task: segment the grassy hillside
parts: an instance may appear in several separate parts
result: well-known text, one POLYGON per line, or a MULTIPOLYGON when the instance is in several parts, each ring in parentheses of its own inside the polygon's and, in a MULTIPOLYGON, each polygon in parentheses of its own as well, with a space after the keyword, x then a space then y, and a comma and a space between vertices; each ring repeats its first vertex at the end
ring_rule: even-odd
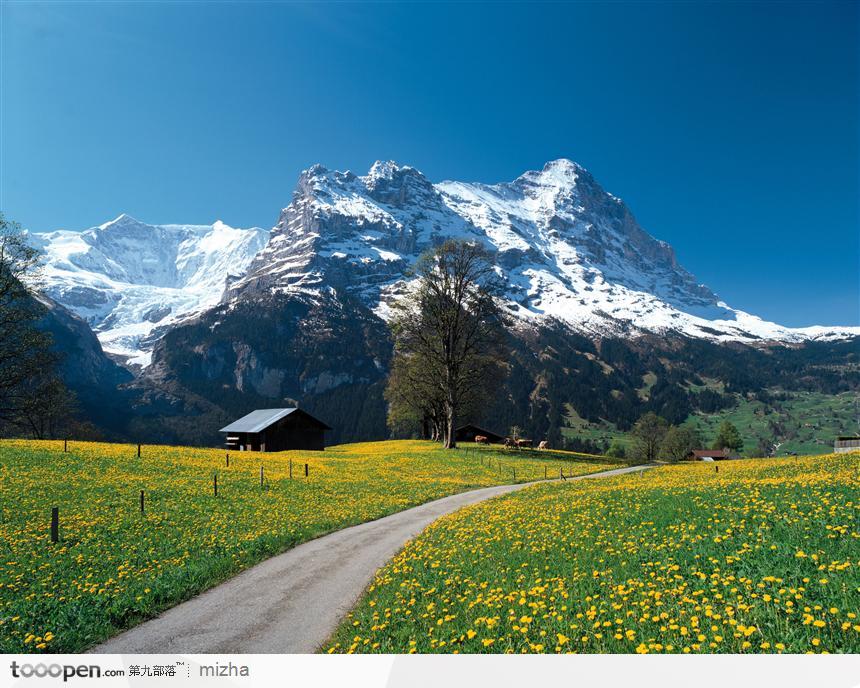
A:
POLYGON ((499 449, 470 447, 448 452, 429 442, 399 441, 346 445, 318 452, 246 453, 231 455, 228 468, 224 451, 161 446, 144 446, 141 459, 136 457, 136 446, 98 443, 71 443, 66 454, 62 442, 1 441, 0 456, 0 652, 40 651, 77 652, 229 577, 264 558, 326 532, 379 517, 439 497, 480 486, 540 479, 547 475, 587 473, 614 466, 606 459, 562 452, 505 452, 499 449), (50 543, 49 528, 51 507, 60 507, 60 542, 50 543), (145 490, 145 514, 139 508, 140 490, 145 490), (218 497, 214 496, 214 477, 217 471, 218 497))
POLYGON ((857 522, 858 454, 727 462, 719 465, 685 464, 658 468, 637 476, 539 486, 472 506, 437 521, 382 570, 328 647, 331 652, 657 653, 860 652, 860 567, 857 522))
MULTIPOLYGON (((800 454, 813 454, 831 451, 835 436, 860 433, 860 404, 856 393, 850 392, 834 395, 811 392, 785 392, 769 389, 764 396, 766 401, 735 395, 735 405, 711 414, 697 413, 688 417, 685 423, 697 426, 709 447, 717 433, 717 429, 724 420, 729 420, 737 426, 744 441, 745 455, 756 455, 760 440, 775 445, 777 455, 793 452, 800 454)), ((605 422, 591 423, 581 418, 568 406, 566 419, 568 426, 563 429, 564 435, 601 443, 609 443, 616 440, 628 447, 631 441, 629 434, 619 431, 613 424, 605 422)))
POLYGON ((845 393, 838 395, 829 395, 808 392, 804 393, 776 393, 773 399, 766 402, 755 400, 740 399, 735 407, 713 414, 697 414, 686 421, 699 427, 704 437, 710 439, 714 437, 721 422, 728 419, 738 428, 744 440, 746 453, 754 453, 760 440, 775 444, 777 455, 792 452, 800 454, 812 454, 832 451, 834 439, 840 435, 857 433, 860 429, 860 409, 857 393, 845 393))

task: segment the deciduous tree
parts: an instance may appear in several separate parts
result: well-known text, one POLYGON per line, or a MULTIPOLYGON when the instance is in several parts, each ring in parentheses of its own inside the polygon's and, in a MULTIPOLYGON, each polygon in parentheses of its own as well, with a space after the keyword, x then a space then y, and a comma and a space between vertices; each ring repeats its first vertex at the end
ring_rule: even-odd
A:
POLYGON ((51 336, 37 328, 37 323, 44 313, 44 307, 35 296, 39 285, 39 253, 26 242, 17 224, 8 221, 0 214, 0 425, 22 429, 36 437, 42 437, 58 424, 61 415, 67 416, 70 409, 70 394, 55 375, 57 356, 51 350, 51 336))
POLYGON ((701 438, 698 432, 695 428, 688 426, 672 426, 667 431, 661 443, 659 452, 660 458, 666 461, 675 462, 680 461, 690 454, 692 450, 701 446, 701 438))
POLYGON ((637 421, 631 432, 634 438, 633 454, 637 458, 644 461, 653 461, 657 458, 660 445, 668 429, 668 424, 666 420, 652 412, 647 412, 637 421))
POLYGON ((502 360, 502 345, 506 320, 497 303, 499 288, 491 255, 479 244, 451 239, 420 258, 415 269, 416 279, 406 294, 393 305, 395 314, 391 322, 394 345, 393 373, 388 386, 388 398, 426 418, 438 407, 441 415, 436 427, 446 448, 456 447, 454 431, 464 410, 475 405, 499 388, 500 365, 502 360))

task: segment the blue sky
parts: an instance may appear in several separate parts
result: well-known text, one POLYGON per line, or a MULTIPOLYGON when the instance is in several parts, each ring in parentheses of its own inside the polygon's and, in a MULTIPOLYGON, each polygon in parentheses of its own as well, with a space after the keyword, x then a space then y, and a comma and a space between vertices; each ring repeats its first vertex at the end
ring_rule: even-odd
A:
POLYGON ((34 230, 90 227, 125 212, 146 221, 271 226, 289 200, 299 172, 314 163, 364 173, 376 159, 392 159, 415 166, 433 179, 505 181, 556 157, 568 157, 587 167, 608 190, 623 198, 648 232, 674 245, 682 264, 734 306, 789 325, 860 323, 860 129, 858 121, 860 11, 857 3, 461 4, 331 3, 2 3, 0 205, 7 216, 34 230))

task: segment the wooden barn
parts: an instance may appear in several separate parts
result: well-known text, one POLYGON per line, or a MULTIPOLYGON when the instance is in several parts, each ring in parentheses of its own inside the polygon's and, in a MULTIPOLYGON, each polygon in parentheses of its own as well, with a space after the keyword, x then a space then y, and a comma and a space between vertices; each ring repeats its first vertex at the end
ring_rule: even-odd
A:
POLYGON ((226 446, 228 450, 239 451, 258 451, 269 452, 289 450, 325 450, 325 430, 332 430, 329 426, 299 408, 257 409, 219 430, 226 435, 226 446))
POLYGON ((489 443, 496 444, 501 444, 504 440, 504 436, 485 429, 473 424, 468 424, 455 429, 455 438, 457 442, 474 442, 476 436, 483 436, 488 438, 489 443))

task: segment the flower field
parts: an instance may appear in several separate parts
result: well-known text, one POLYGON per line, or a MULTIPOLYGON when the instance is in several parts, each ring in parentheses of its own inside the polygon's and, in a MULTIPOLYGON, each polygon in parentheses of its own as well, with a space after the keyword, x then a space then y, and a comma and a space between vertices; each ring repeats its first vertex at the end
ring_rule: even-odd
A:
POLYGON ((437 521, 380 571, 367 593, 329 643, 328 652, 599 653, 753 653, 860 652, 860 530, 858 526, 860 454, 678 465, 655 469, 638 476, 538 486, 472 506, 437 521))
POLYGON ((244 453, 231 455, 228 468, 224 451, 144 445, 139 459, 136 445, 73 442, 66 453, 62 442, 7 441, 0 441, 0 652, 78 652, 195 594, 261 560, 326 532, 372 519, 436 498, 476 487, 550 477, 586 473, 614 467, 607 459, 563 452, 505 452, 489 448, 467 448, 446 452, 430 442, 392 441, 331 447, 324 452, 244 453), (51 507, 59 508, 59 542, 50 542, 51 507), (140 490, 144 490, 144 513, 140 509, 140 490), (216 472, 219 496, 214 495, 216 472))

